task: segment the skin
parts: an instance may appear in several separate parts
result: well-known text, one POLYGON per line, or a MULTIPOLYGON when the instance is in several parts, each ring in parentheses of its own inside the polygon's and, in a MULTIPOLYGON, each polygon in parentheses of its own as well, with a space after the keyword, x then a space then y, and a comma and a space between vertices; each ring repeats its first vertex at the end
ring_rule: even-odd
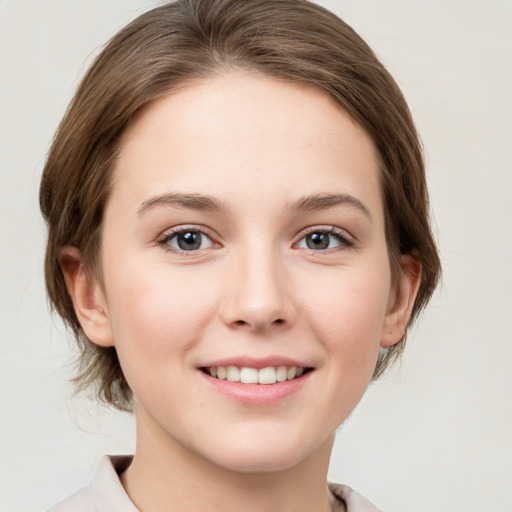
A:
POLYGON ((103 285, 85 275, 78 250, 69 246, 61 251, 61 262, 79 319, 88 338, 101 346, 115 346, 126 377, 136 397, 137 446, 134 461, 121 480, 134 503, 143 511, 184 510, 265 511, 330 510, 325 478, 336 428, 346 419, 364 394, 375 368, 379 347, 389 347, 401 340, 419 284, 420 267, 409 255, 402 258, 404 271, 398 287, 392 286, 384 228, 384 217, 377 160, 371 139, 345 112, 322 92, 247 72, 235 71, 193 83, 152 104, 128 127, 115 169, 113 190, 105 212, 101 258, 103 285), (272 356, 291 357, 314 369, 298 390, 285 398, 258 405, 242 403, 211 388, 198 367, 211 360, 248 356, 258 358, 272 356), (214 211, 171 203, 169 194, 205 194, 223 206, 214 211), (171 232, 176 229, 205 230, 200 249, 179 252, 171 232), (324 197, 337 193, 346 200, 309 209, 299 203, 306 196, 324 197), (310 230, 328 237, 327 249, 308 248, 310 230))

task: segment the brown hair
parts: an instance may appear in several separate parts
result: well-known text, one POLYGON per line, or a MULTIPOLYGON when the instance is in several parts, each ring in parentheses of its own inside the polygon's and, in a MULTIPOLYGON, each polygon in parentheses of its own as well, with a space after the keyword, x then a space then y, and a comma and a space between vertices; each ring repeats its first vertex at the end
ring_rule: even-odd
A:
MULTIPOLYGON (((109 196, 113 169, 123 132, 134 116, 150 103, 189 81, 209 76, 231 68, 244 68, 282 79, 319 88, 338 102, 370 134, 379 154, 386 223, 386 234, 392 274, 395 284, 401 272, 400 255, 412 253, 420 260, 422 267, 420 287, 412 313, 411 323, 431 297, 440 273, 440 262, 430 228, 427 191, 421 145, 406 103, 397 85, 366 43, 344 22, 324 8, 304 0, 181 0, 159 7, 140 16, 113 37, 96 60, 82 81, 58 129, 48 156, 41 183, 40 206, 49 229, 45 266, 46 286, 53 306, 73 331, 81 349, 80 365, 75 380, 78 390, 95 384, 100 399, 122 409, 130 408, 131 391, 124 377, 114 348, 102 348, 86 340, 76 315, 58 261, 59 250, 64 246, 76 246, 82 253, 84 266, 96 279, 102 275, 96 261, 100 247, 103 212, 109 196)), ((375 372, 377 377, 403 350, 403 340, 379 359, 375 372)))

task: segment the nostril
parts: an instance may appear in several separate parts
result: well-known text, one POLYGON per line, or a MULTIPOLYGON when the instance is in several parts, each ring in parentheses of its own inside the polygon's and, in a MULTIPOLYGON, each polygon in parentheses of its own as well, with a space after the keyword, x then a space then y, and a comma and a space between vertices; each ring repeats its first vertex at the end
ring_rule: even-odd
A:
MULTIPOLYGON (((264 323, 259 324, 261 323, 256 322, 252 323, 251 322, 239 319, 239 320, 234 321, 232 325, 241 327, 250 326, 254 327, 256 329, 261 329, 265 327, 264 323)), ((279 318, 273 321, 272 320, 269 324, 265 324, 268 326, 273 325, 282 325, 286 323, 287 322, 283 319, 279 318)))

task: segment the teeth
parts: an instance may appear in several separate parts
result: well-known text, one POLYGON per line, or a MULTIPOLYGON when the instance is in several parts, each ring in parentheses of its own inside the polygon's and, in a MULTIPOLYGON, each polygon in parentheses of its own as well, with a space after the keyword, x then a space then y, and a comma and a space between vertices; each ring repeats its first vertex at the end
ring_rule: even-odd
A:
POLYGON ((240 380, 240 371, 238 367, 234 366, 228 366, 226 370, 226 379, 231 382, 239 382, 240 380))
POLYGON ((295 367, 290 367, 287 371, 287 378, 288 380, 292 380, 297 374, 297 368, 295 367))
POLYGON ((240 382, 250 384, 273 384, 300 377, 304 372, 304 368, 292 366, 290 367, 285 366, 269 367, 259 369, 248 367, 242 367, 232 366, 222 367, 208 367, 206 370, 212 377, 222 380, 227 380, 231 382, 240 382))
POLYGON ((287 368, 284 366, 280 366, 277 368, 276 375, 276 380, 279 382, 283 382, 287 380, 287 368))
POLYGON ((271 367, 267 367, 267 368, 260 369, 258 373, 258 382, 261 384, 274 384, 276 381, 276 372, 275 368, 271 367))
POLYGON ((253 368, 243 367, 240 371, 240 381, 243 383, 258 383, 258 370, 253 368))

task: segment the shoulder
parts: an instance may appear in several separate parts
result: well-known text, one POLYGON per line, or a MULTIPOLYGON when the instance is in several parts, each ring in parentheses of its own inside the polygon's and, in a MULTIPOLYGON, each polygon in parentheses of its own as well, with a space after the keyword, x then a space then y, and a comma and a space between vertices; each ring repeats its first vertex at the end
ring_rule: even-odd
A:
POLYGON ((48 512, 97 512, 92 495, 91 485, 88 485, 75 493, 50 509, 48 512))
POLYGON ((97 472, 91 484, 81 489, 52 508, 47 512, 138 512, 136 508, 127 495, 120 481, 119 476, 130 463, 132 458, 131 456, 104 456, 100 461, 97 472))
POLYGON ((339 505, 339 512, 382 512, 375 507, 372 503, 348 486, 330 483, 329 485, 329 489, 339 505))

